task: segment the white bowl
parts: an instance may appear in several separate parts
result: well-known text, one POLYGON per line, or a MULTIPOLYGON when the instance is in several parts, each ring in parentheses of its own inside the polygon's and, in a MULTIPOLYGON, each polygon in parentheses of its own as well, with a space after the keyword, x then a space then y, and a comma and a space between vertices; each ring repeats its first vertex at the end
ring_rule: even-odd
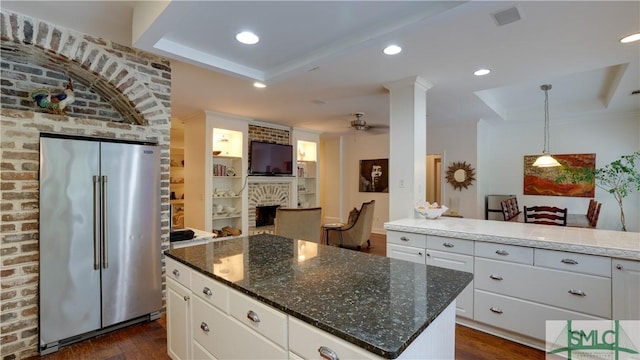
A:
POLYGON ((446 212, 448 209, 445 205, 440 205, 440 207, 434 208, 429 208, 428 206, 424 206, 424 208, 420 208, 416 207, 415 210, 420 214, 426 218, 431 219, 435 219, 439 218, 442 214, 446 212))

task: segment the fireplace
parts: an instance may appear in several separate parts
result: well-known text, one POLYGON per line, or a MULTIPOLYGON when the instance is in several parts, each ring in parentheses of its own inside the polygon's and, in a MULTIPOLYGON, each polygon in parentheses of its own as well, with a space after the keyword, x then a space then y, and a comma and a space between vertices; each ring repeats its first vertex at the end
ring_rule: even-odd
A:
POLYGON ((274 225, 274 221, 276 213, 276 209, 280 207, 280 205, 273 205, 269 206, 256 206, 256 227, 267 226, 274 225))

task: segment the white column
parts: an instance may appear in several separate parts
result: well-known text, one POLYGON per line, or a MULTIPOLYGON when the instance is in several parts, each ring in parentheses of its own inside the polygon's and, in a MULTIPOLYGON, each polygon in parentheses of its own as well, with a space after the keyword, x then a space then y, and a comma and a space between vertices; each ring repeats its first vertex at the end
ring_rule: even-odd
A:
POLYGON ((385 85, 390 92, 390 123, 389 194, 389 221, 410 217, 414 217, 414 204, 419 200, 425 200, 426 162, 427 137, 426 122, 426 91, 432 86, 417 76, 396 81, 385 85))

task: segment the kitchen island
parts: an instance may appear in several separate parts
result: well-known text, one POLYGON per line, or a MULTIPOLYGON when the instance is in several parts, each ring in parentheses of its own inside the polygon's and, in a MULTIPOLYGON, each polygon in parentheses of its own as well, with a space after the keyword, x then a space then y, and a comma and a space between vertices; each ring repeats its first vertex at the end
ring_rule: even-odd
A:
POLYGON ((168 351, 171 358, 241 358, 245 357, 274 358, 306 358, 319 356, 346 358, 452 358, 454 349, 455 298, 473 280, 470 273, 423 265, 300 240, 294 240, 272 235, 262 234, 166 251, 168 334, 168 351), (251 345, 240 345, 247 340, 251 345))
POLYGON ((457 298, 457 323, 481 330, 540 349, 545 349, 545 320, 640 320, 640 233, 485 220, 441 217, 437 219, 407 218, 384 223, 387 234, 387 256, 429 265, 442 266, 474 273, 474 279, 457 298))

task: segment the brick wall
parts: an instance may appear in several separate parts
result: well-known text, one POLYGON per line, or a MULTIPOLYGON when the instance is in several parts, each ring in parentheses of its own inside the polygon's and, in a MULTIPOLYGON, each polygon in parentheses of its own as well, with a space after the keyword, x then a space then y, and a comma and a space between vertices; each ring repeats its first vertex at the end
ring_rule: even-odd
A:
POLYGON ((3 360, 22 359, 38 354, 38 250, 39 186, 38 181, 39 159, 39 133, 43 131, 124 139, 157 141, 162 149, 161 161, 162 233, 161 241, 163 252, 168 246, 169 218, 169 147, 171 70, 169 60, 104 40, 94 38, 33 18, 2 10, 0 20, 2 46, 0 111, 0 356, 3 360), (29 93, 37 87, 45 87, 52 90, 63 89, 67 77, 71 77, 77 98, 66 115, 54 115, 40 112, 30 100, 29 93))
POLYGON ((288 130, 266 127, 255 125, 249 124, 248 131, 248 135, 249 141, 258 141, 281 144, 290 144, 290 133, 288 130))

